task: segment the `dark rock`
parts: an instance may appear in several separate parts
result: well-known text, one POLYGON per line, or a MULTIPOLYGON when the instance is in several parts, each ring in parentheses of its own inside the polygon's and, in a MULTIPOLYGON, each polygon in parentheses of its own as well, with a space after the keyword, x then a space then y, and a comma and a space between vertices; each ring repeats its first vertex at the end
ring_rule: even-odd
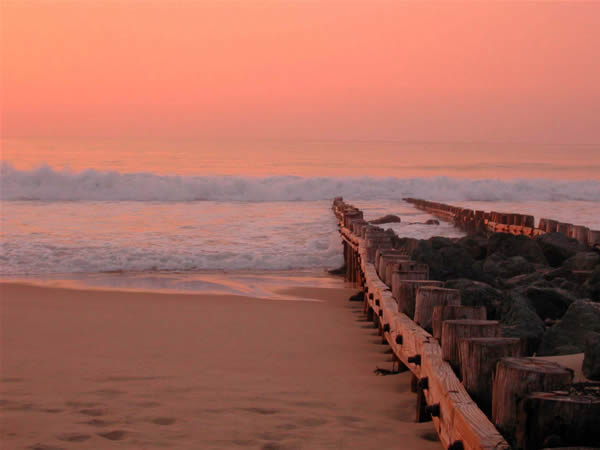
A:
POLYGON ((518 292, 512 291, 503 306, 503 311, 501 319, 502 323, 502 335, 506 337, 520 337, 524 345, 524 350, 527 356, 535 353, 543 335, 545 328, 544 323, 531 307, 527 299, 518 292))
POLYGON ((495 277, 504 278, 510 278, 519 275, 535 272, 535 266, 523 257, 519 256, 514 256, 505 258, 497 253, 486 259, 483 265, 483 271, 495 277))
POLYGON ((587 335, 584 348, 583 373, 586 378, 593 380, 600 381, 600 333, 596 333, 592 332, 587 335))
POLYGON ((584 296, 596 302, 600 302, 600 267, 597 267, 592 273, 591 277, 583 284, 582 288, 582 292, 584 296))
POLYGON ((589 332, 600 332, 600 304, 585 300, 577 300, 571 304, 559 323, 548 329, 544 334, 538 352, 540 356, 566 354, 570 352, 578 353, 584 351, 586 337, 589 332))
POLYGON ((552 287, 553 285, 549 282, 544 279, 542 273, 538 271, 535 272, 523 274, 512 277, 504 281, 504 287, 510 289, 515 288, 521 286, 527 286, 534 285, 542 287, 552 287))
POLYGON ((434 219, 430 219, 425 222, 426 225, 438 225, 441 223, 438 220, 434 219))
POLYGON ((465 237, 458 240, 457 243, 465 248, 471 255, 474 259, 479 260, 485 259, 487 252, 487 247, 488 241, 486 236, 482 235, 469 235, 465 237))
POLYGON ((519 256, 530 262, 538 264, 547 264, 546 258, 542 249, 535 240, 523 235, 515 235, 508 233, 495 233, 489 237, 487 253, 488 258, 494 255, 500 255, 506 258, 519 256))
POLYGON ((448 281, 444 285, 446 288, 459 290, 461 294, 461 304, 467 306, 486 306, 487 318, 491 320, 499 319, 503 303, 505 299, 503 292, 487 284, 482 282, 465 279, 453 279, 448 281))
POLYGON ((558 278, 566 279, 570 281, 574 281, 577 280, 575 276, 572 271, 566 267, 562 266, 555 269, 546 272, 543 276, 545 279, 551 281, 558 278))
POLYGON ((370 224, 375 224, 375 225, 391 223, 399 223, 401 222, 401 218, 395 215, 385 215, 383 217, 369 221, 370 224))
POLYGON ((553 267, 559 267, 564 261, 580 252, 586 251, 586 246, 576 240, 557 232, 553 232, 551 233, 546 233, 535 238, 535 240, 541 248, 549 264, 553 267))
POLYGON ((565 261, 561 266, 571 270, 594 270, 595 267, 600 264, 600 254, 593 252, 579 252, 565 261))
POLYGON ((545 319, 556 319, 560 318, 565 314, 569 307, 576 299, 568 292, 558 288, 550 288, 531 286, 526 289, 525 294, 530 304, 534 309, 540 318, 545 319))
POLYGON ((428 240, 421 240, 413 252, 411 257, 416 261, 428 264, 430 269, 430 279, 445 281, 449 279, 458 278, 483 279, 483 273, 475 264, 475 260, 465 248, 446 238, 435 237, 428 240))

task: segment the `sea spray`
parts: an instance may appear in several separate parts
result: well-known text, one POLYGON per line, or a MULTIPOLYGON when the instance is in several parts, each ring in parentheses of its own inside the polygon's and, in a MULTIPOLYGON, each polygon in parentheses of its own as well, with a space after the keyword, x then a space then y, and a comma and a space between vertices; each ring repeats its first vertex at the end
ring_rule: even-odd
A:
POLYGON ((441 177, 424 178, 326 177, 272 176, 268 177, 159 175, 150 173, 123 173, 90 169, 84 171, 56 170, 47 165, 31 170, 20 170, 7 163, 0 165, 0 199, 7 201, 27 200, 46 201, 147 201, 174 202, 207 201, 273 202, 278 201, 306 201, 327 200, 339 195, 355 200, 391 200, 409 196, 441 201, 558 201, 575 200, 600 202, 600 181, 561 181, 540 179, 522 180, 484 180, 441 177))

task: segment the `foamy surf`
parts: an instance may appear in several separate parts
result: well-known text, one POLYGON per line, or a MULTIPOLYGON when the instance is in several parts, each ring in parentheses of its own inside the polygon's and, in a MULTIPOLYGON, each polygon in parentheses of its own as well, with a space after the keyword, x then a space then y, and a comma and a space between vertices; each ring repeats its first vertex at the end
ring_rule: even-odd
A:
POLYGON ((91 169, 83 171, 56 170, 46 165, 32 170, 20 170, 5 162, 0 168, 0 200, 11 201, 148 201, 173 202, 208 201, 274 202, 281 201, 307 201, 328 200, 339 195, 355 200, 394 200, 409 196, 442 201, 559 201, 574 200, 600 202, 600 181, 563 181, 538 179, 522 180, 467 179, 443 177, 422 178, 328 177, 271 176, 267 177, 161 175, 150 173, 124 173, 91 169))

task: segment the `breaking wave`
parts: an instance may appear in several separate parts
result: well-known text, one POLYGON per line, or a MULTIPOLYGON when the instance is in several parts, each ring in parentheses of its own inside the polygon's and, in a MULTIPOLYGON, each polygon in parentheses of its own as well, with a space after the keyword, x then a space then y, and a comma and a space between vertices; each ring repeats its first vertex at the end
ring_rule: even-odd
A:
POLYGON ((442 201, 563 201, 567 200, 600 201, 600 181, 576 181, 535 179, 525 180, 464 179, 444 177, 423 178, 325 177, 272 176, 259 178, 235 176, 192 176, 160 175, 149 173, 123 173, 90 169, 84 171, 56 170, 48 166, 30 170, 18 170, 8 163, 0 165, 0 199, 8 201, 34 200, 39 201, 152 201, 171 202, 194 201, 236 201, 253 202, 326 200, 341 195, 353 200, 387 200, 410 196, 442 201))

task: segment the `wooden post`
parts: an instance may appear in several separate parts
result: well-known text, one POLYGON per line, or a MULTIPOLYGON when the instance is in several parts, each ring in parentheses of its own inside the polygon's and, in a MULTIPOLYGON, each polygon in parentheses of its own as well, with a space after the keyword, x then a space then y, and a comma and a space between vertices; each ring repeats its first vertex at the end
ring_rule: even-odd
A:
POLYGON ((505 357, 521 357, 521 343, 519 338, 485 337, 483 338, 463 338, 459 344, 459 356, 462 381, 467 391, 485 413, 490 417, 491 414, 493 378, 497 361, 505 357))
POLYGON ((567 236, 569 236, 569 230, 572 225, 573 224, 567 223, 558 222, 557 228, 556 231, 567 236))
POLYGON ((457 306, 461 304, 461 300, 460 291, 453 289, 447 289, 439 287, 426 286, 424 287, 418 287, 416 295, 414 321, 427 331, 431 332, 432 326, 433 308, 436 306, 452 305, 457 306))
POLYGON ((590 230, 589 229, 587 238, 588 244, 588 245, 592 246, 596 245, 600 245, 600 231, 596 230, 590 230))
POLYGON ((392 297, 395 298, 398 304, 398 311, 405 314, 411 318, 414 317, 416 294, 417 287, 432 286, 441 287, 443 283, 441 281, 427 280, 401 280, 396 277, 393 278, 392 293, 392 297))
POLYGON ((454 370, 459 374, 460 359, 459 361, 458 347, 459 343, 462 338, 477 337, 499 337, 501 331, 499 321, 477 320, 460 319, 462 320, 448 320, 443 322, 442 329, 442 358, 450 363, 454 370))
POLYGON ((584 446, 597 446, 600 442, 600 396, 587 393, 584 388, 583 392, 557 391, 545 393, 533 393, 529 395, 520 403, 516 431, 516 439, 517 447, 526 450, 538 449, 542 447, 561 447, 580 448, 584 446))
POLYGON ((432 336, 441 342, 442 338, 442 325, 443 321, 461 319, 486 320, 486 310, 484 306, 475 307, 471 306, 460 306, 449 305, 445 306, 435 306, 433 310, 432 319, 432 336))
POLYGON ((528 393, 549 391, 562 388, 570 384, 573 379, 573 371, 551 361, 537 358, 514 358, 510 357, 501 359, 497 365, 493 386, 492 411, 492 420, 498 428, 509 440, 513 440, 518 414, 518 404, 528 393))
POLYGON ((385 271, 385 277, 381 279, 384 283, 390 287, 392 286, 392 276, 394 272, 398 271, 426 273, 426 277, 423 279, 429 279, 429 266, 426 264, 418 263, 414 261, 411 261, 407 259, 403 260, 399 260, 391 264, 387 264, 385 271))
POLYGON ((390 272, 390 267, 395 267, 401 262, 408 261, 409 259, 407 255, 381 255, 379 262, 379 269, 378 273, 379 277, 384 283, 388 284, 392 280, 386 279, 386 274, 390 272))
POLYGON ((570 228, 570 237, 574 238, 575 239, 581 243, 587 245, 588 243, 588 234, 589 228, 582 226, 572 225, 570 228))

